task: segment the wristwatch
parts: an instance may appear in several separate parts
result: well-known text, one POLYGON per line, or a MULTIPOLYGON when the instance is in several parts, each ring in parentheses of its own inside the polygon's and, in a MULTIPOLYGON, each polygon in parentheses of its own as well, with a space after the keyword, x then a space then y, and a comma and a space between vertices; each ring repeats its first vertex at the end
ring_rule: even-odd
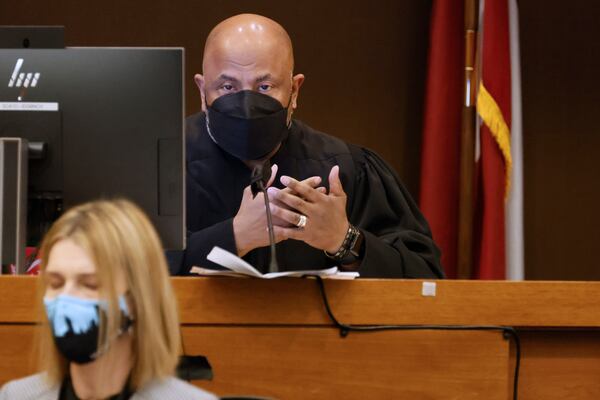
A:
POLYGON ((326 256, 336 261, 341 265, 347 265, 352 264, 362 259, 364 250, 364 236, 359 229, 350 224, 343 242, 340 248, 334 254, 324 251, 326 256))

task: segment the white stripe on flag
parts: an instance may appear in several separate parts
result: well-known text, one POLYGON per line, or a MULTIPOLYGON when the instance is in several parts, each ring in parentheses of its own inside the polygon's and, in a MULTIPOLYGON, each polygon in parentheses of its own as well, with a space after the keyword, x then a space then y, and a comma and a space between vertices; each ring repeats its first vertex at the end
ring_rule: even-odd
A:
POLYGON ((508 0, 509 6, 510 49, 511 67, 511 95, 512 99, 511 116, 511 145, 513 165, 509 197, 506 206, 505 220, 506 256, 507 266, 506 277, 510 280, 524 280, 524 245, 523 222, 523 163, 522 140, 522 110, 519 42, 518 8, 516 0, 508 0))

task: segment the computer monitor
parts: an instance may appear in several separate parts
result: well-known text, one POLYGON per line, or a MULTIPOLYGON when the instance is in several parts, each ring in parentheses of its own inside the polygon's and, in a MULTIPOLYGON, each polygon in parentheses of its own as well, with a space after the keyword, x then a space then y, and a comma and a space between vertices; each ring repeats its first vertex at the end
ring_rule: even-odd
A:
POLYGON ((184 121, 183 48, 69 48, 65 49, 0 49, 0 137, 26 138, 29 144, 28 181, 28 245, 35 245, 49 224, 62 210, 79 203, 100 198, 125 197, 135 202, 148 214, 158 231, 165 248, 179 250, 185 248, 184 165, 184 121))

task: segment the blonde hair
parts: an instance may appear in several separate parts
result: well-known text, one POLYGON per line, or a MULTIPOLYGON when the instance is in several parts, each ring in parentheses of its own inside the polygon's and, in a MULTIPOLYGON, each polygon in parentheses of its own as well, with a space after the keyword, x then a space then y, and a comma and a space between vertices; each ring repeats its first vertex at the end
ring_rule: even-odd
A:
MULTIPOLYGON (((69 239, 84 249, 95 264, 101 298, 107 300, 108 310, 105 323, 100 319, 99 347, 105 344, 108 338, 113 338, 118 334, 121 322, 115 285, 117 274, 122 273, 126 280, 130 312, 134 316, 132 350, 135 357, 129 383, 133 389, 137 389, 154 379, 160 379, 174 375, 181 343, 176 301, 169 278, 165 256, 157 233, 144 213, 130 201, 118 199, 91 202, 70 209, 55 222, 45 237, 40 248, 42 277, 46 269, 50 253, 54 245, 62 240, 69 239)), ((68 361, 57 351, 47 319, 43 317, 44 325, 40 340, 42 367, 52 384, 62 382, 68 372, 68 361)), ((41 292, 46 291, 43 285, 41 292)))

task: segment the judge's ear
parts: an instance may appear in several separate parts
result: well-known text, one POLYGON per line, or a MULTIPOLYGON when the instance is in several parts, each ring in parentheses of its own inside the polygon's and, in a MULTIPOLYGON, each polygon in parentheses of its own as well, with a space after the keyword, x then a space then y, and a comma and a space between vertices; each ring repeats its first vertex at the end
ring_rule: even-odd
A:
POLYGON ((304 81, 305 77, 303 74, 296 74, 296 75, 292 77, 292 88, 291 107, 294 111, 297 107, 298 97, 300 88, 302 85, 304 81))
POLYGON ((205 81, 203 75, 199 74, 195 74, 197 75, 194 75, 194 80, 199 90, 201 97, 201 108, 203 112, 207 112, 206 108, 205 87, 205 81))

